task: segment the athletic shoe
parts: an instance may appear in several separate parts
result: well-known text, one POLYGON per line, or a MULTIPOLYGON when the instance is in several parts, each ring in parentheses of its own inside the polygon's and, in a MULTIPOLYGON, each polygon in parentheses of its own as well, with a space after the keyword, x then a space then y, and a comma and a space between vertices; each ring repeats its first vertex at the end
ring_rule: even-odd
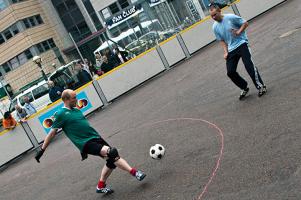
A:
POLYGON ((100 188, 96 187, 96 193, 110 194, 114 192, 112 189, 106 187, 102 188, 100 188))
POLYGON ((146 176, 147 175, 142 172, 143 171, 137 170, 135 176, 137 180, 142 181, 146 176))
POLYGON ((267 91, 266 86, 264 86, 260 88, 258 92, 258 97, 260 97, 264 95, 266 92, 267 94, 267 91))
POLYGON ((248 95, 249 90, 248 86, 246 89, 242 90, 240 96, 239 95, 239 100, 242 100, 245 96, 246 98, 247 93, 248 95))

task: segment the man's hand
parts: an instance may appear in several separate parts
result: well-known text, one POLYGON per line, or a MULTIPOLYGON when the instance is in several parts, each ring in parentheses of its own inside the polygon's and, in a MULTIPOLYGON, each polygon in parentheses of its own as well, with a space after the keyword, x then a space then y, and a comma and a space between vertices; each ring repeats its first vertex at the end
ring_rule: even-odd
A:
POLYGON ((226 60, 228 56, 228 52, 224 52, 224 59, 226 60))
POLYGON ((44 151, 41 147, 41 150, 40 148, 36 154, 35 158, 38 163, 40 163, 40 159, 42 156, 44 152, 44 151))
POLYGON ((232 29, 232 33, 234 36, 238 36, 242 33, 240 31, 236 29, 232 29))

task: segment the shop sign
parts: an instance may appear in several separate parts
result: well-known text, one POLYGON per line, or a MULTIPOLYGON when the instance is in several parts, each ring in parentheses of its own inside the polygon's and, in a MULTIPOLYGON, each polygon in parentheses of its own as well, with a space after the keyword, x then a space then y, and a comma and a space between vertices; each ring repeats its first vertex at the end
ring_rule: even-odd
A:
POLYGON ((134 6, 126 10, 125 10, 120 14, 115 16, 111 19, 106 22, 106 23, 108 26, 112 26, 112 25, 121 21, 129 17, 142 9, 142 6, 140 5, 134 5, 134 6))

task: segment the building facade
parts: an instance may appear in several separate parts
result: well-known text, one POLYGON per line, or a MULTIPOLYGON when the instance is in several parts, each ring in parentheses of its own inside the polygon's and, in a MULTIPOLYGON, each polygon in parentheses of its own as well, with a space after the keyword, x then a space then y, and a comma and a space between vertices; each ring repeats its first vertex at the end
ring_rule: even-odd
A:
MULTIPOLYGON (((31 82, 35 81, 42 77, 41 70, 37 65, 32 62, 33 56, 38 55, 42 58, 43 62, 42 64, 44 72, 48 74, 52 73, 55 69, 53 65, 60 66, 74 59, 82 58, 87 58, 92 61, 95 61, 93 52, 103 45, 99 52, 104 53, 107 48, 111 50, 117 46, 127 50, 134 55, 139 54, 155 45, 155 41, 161 41, 182 30, 205 17, 208 13, 208 9, 207 5, 211 0, 0 0, 0 74, 1 84, 7 84, 11 86, 11 90, 15 93, 31 82)), ((219 0, 227 3, 231 0, 219 0)))
POLYGON ((60 49, 62 49, 64 45, 68 45, 68 42, 62 40, 67 33, 55 28, 61 26, 59 20, 55 21, 52 13, 48 13, 43 10, 52 5, 50 5, 43 1, 33 0, 0 0, 0 76, 2 80, 2 83, 10 85, 12 90, 16 91, 25 85, 41 77, 41 69, 36 66, 32 61, 33 56, 40 55, 43 60, 43 69, 46 74, 50 73, 54 70, 51 66, 52 63, 61 64, 68 60, 64 55, 60 54, 60 49))
MULTIPOLYGON (((104 40, 103 36, 101 36, 104 31, 103 27, 91 4, 90 0, 51 0, 52 3, 62 22, 65 29, 72 37, 74 41, 77 45, 82 56, 91 60, 95 60, 93 52, 104 40)), ((74 44, 70 46, 63 49, 63 53, 68 57, 79 58, 80 56, 74 44)))
MULTIPOLYGON (((132 52, 136 55, 154 46, 158 42, 160 42, 199 21, 204 18, 209 14, 208 9, 208 5, 212 0, 101 0, 90 0, 101 22, 106 29, 106 33, 111 40, 115 42, 112 46, 118 46, 132 52)), ((234 1, 235 0, 214 0, 224 6, 234 1)), ((103 48, 99 48, 100 52, 103 48)))

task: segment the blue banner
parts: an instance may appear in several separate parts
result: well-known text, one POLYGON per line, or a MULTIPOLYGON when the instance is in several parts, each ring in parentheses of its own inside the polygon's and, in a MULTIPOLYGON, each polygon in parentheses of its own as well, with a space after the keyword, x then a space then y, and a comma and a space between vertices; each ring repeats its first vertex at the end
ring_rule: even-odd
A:
MULTIPOLYGON (((51 129, 54 119, 54 117, 55 113, 61 109, 64 105, 65 104, 61 103, 57 105, 53 108, 54 109, 49 110, 38 118, 46 133, 48 134, 51 129)), ((89 109, 93 107, 92 106, 85 92, 79 92, 81 93, 77 94, 77 103, 76 107, 82 111, 83 113, 89 109)))

